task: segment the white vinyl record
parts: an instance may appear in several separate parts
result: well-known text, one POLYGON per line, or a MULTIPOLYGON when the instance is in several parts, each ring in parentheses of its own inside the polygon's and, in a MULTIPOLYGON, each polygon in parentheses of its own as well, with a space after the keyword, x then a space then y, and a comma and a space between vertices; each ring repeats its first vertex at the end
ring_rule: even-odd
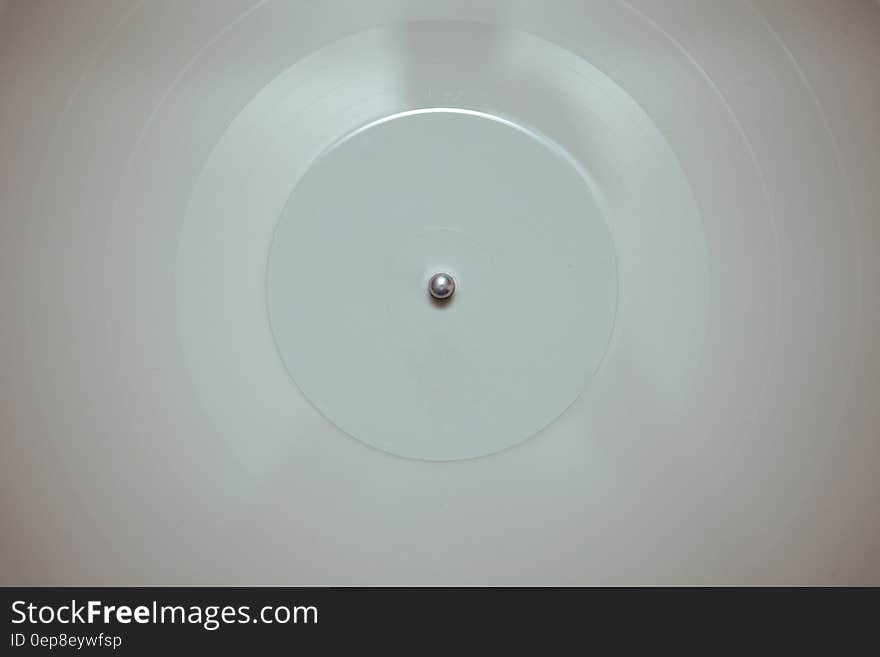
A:
POLYGON ((447 0, 40 3, 14 0, 0 7, 0 584, 184 585, 497 584, 880 584, 880 37, 880 4, 855 0, 451 2, 447 0))

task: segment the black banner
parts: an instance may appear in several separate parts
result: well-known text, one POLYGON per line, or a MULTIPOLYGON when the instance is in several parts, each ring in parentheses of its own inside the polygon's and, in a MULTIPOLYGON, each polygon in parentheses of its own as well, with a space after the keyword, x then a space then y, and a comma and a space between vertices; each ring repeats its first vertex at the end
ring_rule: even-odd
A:
POLYGON ((416 655, 441 645, 463 648, 479 644, 522 647, 525 642, 557 644, 611 640, 617 648, 667 641, 674 636, 686 640, 707 634, 726 644, 752 633, 765 632, 801 639, 839 620, 847 627, 840 640, 850 639, 874 625, 879 598, 877 589, 829 590, 691 589, 304 588, 2 588, 5 623, 2 654, 36 653, 65 654, 69 653, 182 654, 211 650, 236 651, 340 647, 399 648, 416 655))

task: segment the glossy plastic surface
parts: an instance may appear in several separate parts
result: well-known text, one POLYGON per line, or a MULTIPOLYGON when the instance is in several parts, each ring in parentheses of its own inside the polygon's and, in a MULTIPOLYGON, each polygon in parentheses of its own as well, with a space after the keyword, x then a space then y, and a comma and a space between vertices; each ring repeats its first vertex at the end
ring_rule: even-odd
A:
MULTIPOLYGON (((0 19, 0 584, 527 584, 880 583, 880 221, 880 7, 874 2, 775 0, 473 2, 465 0, 122 2, 10 2, 0 19), (358 128, 401 112, 446 107, 501 117, 558 145, 578 166, 613 241, 618 289, 614 327, 599 368, 576 346, 589 380, 566 411, 529 440, 480 458, 430 462, 368 447, 380 430, 351 426, 331 408, 333 388, 311 393, 357 441, 318 411, 295 383, 277 349, 267 290, 274 231, 317 157, 358 128)), ((508 410, 528 434, 553 414, 522 402, 508 410)), ((465 268, 453 312, 483 290, 465 268)), ((533 161, 552 158, 544 144, 515 132, 537 151, 521 174, 539 176, 533 161)), ((561 408, 576 391, 572 376, 559 394, 545 393, 561 408)), ((487 233, 459 247, 463 258, 486 245, 487 233)), ((357 180, 347 173, 337 192, 344 195, 357 180)), ((414 304, 426 281, 413 280, 414 304)), ((442 409, 444 392, 429 398, 442 409)))

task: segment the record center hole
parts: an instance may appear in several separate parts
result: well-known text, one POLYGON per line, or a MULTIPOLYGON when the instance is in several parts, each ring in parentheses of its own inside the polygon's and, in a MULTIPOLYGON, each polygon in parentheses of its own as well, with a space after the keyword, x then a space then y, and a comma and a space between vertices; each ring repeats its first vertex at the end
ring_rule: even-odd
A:
POLYGON ((428 282, 428 291, 430 295, 434 300, 446 302, 451 299, 455 291, 456 286, 455 281, 451 274, 444 272, 439 272, 432 275, 428 282))

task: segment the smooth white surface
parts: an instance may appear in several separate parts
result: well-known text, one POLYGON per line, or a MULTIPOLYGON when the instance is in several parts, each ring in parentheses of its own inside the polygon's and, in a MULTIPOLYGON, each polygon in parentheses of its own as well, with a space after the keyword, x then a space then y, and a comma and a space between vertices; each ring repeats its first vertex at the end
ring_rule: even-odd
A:
POLYGON ((606 223, 585 179, 566 153, 523 129, 487 115, 436 108, 431 111, 394 116, 363 127, 321 155, 297 183, 278 221, 269 258, 267 283, 270 320, 278 349, 291 375, 307 398, 336 426, 370 445, 397 455, 428 460, 452 460, 486 455, 522 442, 552 422, 579 396, 605 355, 614 323, 617 295, 616 252, 606 223), (456 281, 455 296, 439 305, 427 293, 427 282, 436 271, 449 271, 456 281))
POLYGON ((0 531, 0 579, 15 584, 668 583, 880 583, 880 404, 880 184, 880 8, 873 2, 455 2, 313 3, 218 0, 210 6, 186 2, 11 3, 0 16, 0 531), (360 124, 401 111, 442 105, 509 117, 544 133, 573 156, 591 179, 616 245, 620 293, 614 336, 600 372, 570 410, 533 440, 483 459, 447 463, 411 461, 368 448, 334 428, 298 393, 275 350, 266 310, 265 277, 272 230, 295 183, 318 153, 360 124))

